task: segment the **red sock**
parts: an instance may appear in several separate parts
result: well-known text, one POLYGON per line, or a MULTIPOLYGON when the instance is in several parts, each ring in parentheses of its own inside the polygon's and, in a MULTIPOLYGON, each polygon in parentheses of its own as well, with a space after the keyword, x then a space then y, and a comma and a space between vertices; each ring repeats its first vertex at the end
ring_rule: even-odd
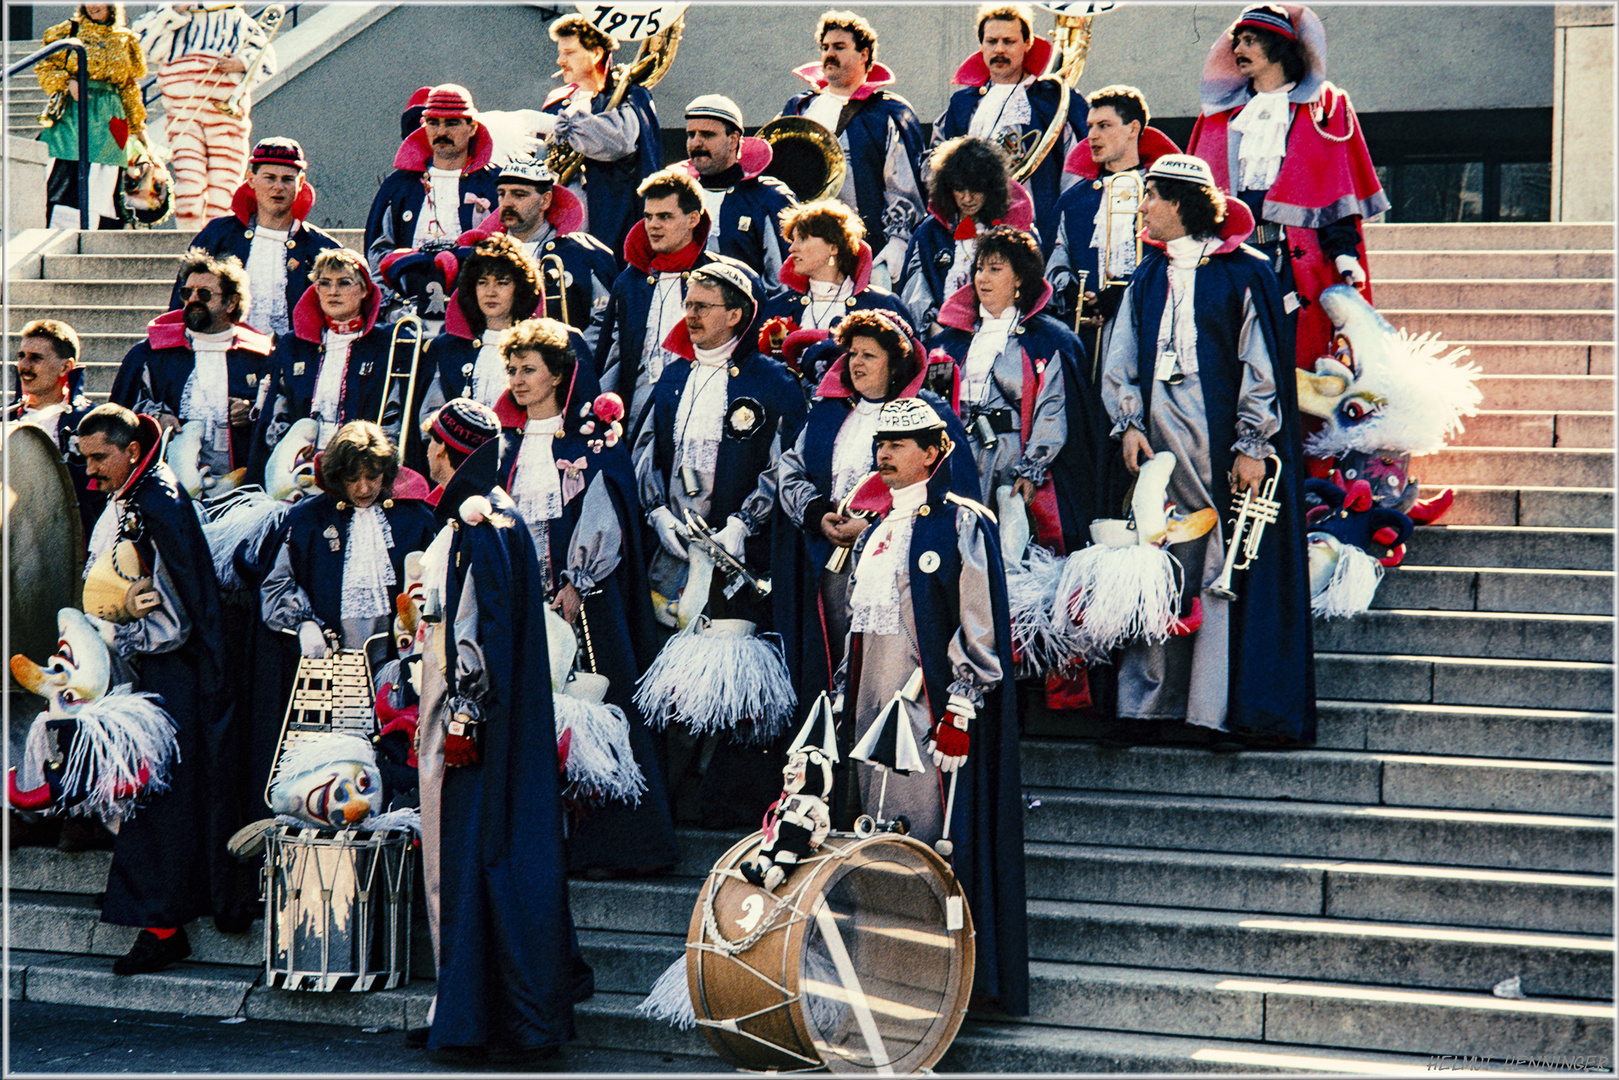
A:
POLYGON ((178 928, 161 928, 149 927, 145 929, 160 940, 166 940, 174 935, 178 932, 178 928))

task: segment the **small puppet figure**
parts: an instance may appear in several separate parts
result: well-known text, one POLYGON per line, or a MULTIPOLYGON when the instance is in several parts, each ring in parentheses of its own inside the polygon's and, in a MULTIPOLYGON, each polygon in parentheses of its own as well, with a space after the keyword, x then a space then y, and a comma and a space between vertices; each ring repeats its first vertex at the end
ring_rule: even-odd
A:
POLYGON ((791 868, 818 849, 830 831, 830 816, 828 804, 833 782, 832 762, 819 747, 810 746, 791 753, 783 770, 784 782, 782 794, 767 810, 763 824, 764 842, 757 855, 739 866, 743 876, 750 882, 772 892, 781 885, 791 868))

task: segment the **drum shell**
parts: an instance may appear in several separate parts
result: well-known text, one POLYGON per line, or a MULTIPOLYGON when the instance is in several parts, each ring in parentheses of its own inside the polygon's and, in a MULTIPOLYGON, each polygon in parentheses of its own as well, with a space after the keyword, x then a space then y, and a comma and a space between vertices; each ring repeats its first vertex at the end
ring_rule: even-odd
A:
POLYGON ((409 831, 366 832, 281 826, 271 832, 266 851, 265 965, 268 983, 281 989, 338 992, 393 988, 409 980, 409 969, 414 846, 409 831))
POLYGON ((953 932, 954 948, 937 1021, 922 1040, 888 1064, 884 1072, 913 1073, 933 1067, 949 1047, 965 1015, 974 975, 973 925, 962 891, 944 860, 924 844, 896 834, 882 833, 865 839, 833 832, 822 845, 844 850, 845 858, 811 859, 795 868, 772 895, 728 873, 758 852, 763 836, 757 833, 735 844, 713 867, 701 891, 689 926, 686 959, 689 992, 701 1028, 719 1056, 734 1067, 751 1071, 801 1071, 822 1064, 834 1073, 873 1073, 878 1069, 819 1049, 800 994, 808 932, 817 925, 812 913, 851 871, 874 862, 898 858, 929 871, 936 895, 960 898, 961 927, 953 932), (784 918, 749 948, 730 958, 701 945, 709 940, 704 916, 710 892, 715 890, 714 920, 727 936, 742 938, 758 921, 748 922, 750 899, 765 901, 757 910, 766 918, 776 899, 803 888, 802 918, 784 918))
MULTIPOLYGON (((64 607, 80 607, 81 599, 84 540, 75 487, 59 450, 44 430, 31 424, 13 424, 4 435, 9 462, 9 475, 3 500, 10 554, 7 600, 10 620, 10 652, 32 657, 50 656, 55 650, 58 638, 57 612, 64 607)), ((12 678, 11 689, 22 689, 12 678)))

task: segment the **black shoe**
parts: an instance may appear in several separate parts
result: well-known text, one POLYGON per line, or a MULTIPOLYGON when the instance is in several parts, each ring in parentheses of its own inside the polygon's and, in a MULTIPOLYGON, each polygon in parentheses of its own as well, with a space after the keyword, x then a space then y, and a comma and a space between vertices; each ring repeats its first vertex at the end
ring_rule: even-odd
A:
POLYGON ((537 1048, 491 1048, 488 1052, 487 1059, 490 1064, 525 1066, 529 1070, 548 1071, 560 1067, 563 1047, 556 1045, 537 1048), (550 1069, 545 1068, 549 1064, 550 1069))
POLYGON ((157 972, 191 955, 191 948, 185 930, 181 928, 164 940, 147 930, 141 930, 128 954, 114 961, 112 968, 114 974, 121 976, 157 972))
POLYGON ((431 1025, 425 1025, 420 1027, 406 1029, 404 1033, 405 1044, 410 1048, 421 1049, 426 1048, 431 1030, 431 1025))
POLYGON ((56 850, 63 852, 77 852, 110 849, 113 845, 114 837, 99 819, 75 816, 63 820, 56 850))
POLYGON ((1232 754, 1240 752, 1247 748, 1247 744, 1243 741, 1226 736, 1210 744, 1211 752, 1217 754, 1232 754))

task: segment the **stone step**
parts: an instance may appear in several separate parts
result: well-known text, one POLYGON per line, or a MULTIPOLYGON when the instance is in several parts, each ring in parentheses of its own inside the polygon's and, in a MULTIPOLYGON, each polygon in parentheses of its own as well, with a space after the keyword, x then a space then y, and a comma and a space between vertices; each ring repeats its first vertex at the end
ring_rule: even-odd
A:
POLYGON ((1072 844, 1030 843, 1026 845, 1027 891, 1031 898, 1103 903, 1200 908, 1254 913, 1307 915, 1601 935, 1611 931, 1614 904, 1611 878, 1586 875, 1535 874, 1419 866, 1072 844))
POLYGON ((1475 364, 1487 375, 1523 374, 1566 375, 1611 375, 1613 371, 1613 346, 1611 342, 1523 341, 1451 341, 1446 344, 1468 348, 1466 360, 1475 364))
POLYGON ((1453 224, 1378 224, 1364 226, 1368 251, 1374 252, 1397 251, 1435 252, 1440 251, 1579 250, 1609 252, 1615 248, 1613 223, 1485 223, 1453 224))
POLYGON ((1413 471, 1424 484, 1434 487, 1462 484, 1499 486, 1518 485, 1541 487, 1613 488, 1612 452, 1598 449, 1576 449, 1496 448, 1465 447, 1442 450, 1413 463, 1413 471))
POLYGON ((1031 963, 1031 1023, 1207 1038, 1224 1038, 1440 1055, 1463 1053, 1500 1056, 1567 1053, 1600 1056, 1608 1052, 1613 1025, 1613 1007, 1574 1000, 1512 1001, 1475 993, 1437 992, 1319 981, 1261 979, 1217 973, 1145 970, 1129 966, 1042 962, 1031 963))
POLYGON ((41 278, 48 280, 89 280, 112 281, 166 280, 172 281, 179 268, 181 258, 179 254, 83 254, 72 253, 46 255, 42 257, 41 278))
POLYGON ((13 137, 32 141, 36 139, 39 134, 43 129, 35 119, 25 117, 18 121, 7 125, 7 133, 13 137))
POLYGON ((1551 703, 1568 710, 1611 713, 1613 706, 1613 664, 1396 655, 1358 655, 1317 651, 1316 656, 1317 698, 1402 704, 1472 705, 1493 708, 1543 708, 1551 703))
POLYGON ((1528 996, 1610 1000, 1614 944, 1611 937, 1560 935, 1301 916, 1254 917, 1237 912, 1037 900, 1028 903, 1030 960, 1129 966, 1165 970, 1241 972, 1250 977, 1299 979, 1487 993, 1500 981, 1520 974, 1528 996))
POLYGON ((1614 314, 1580 309, 1546 310, 1526 310, 1515 308, 1460 310, 1445 308, 1397 308, 1391 306, 1380 308, 1380 313, 1394 326, 1415 334, 1437 332, 1447 339, 1464 340, 1575 341, 1611 339, 1614 328, 1614 314))
MULTIPOLYGON (((1561 709, 1513 708, 1330 700, 1324 692, 1317 704, 1319 725, 1317 747, 1328 748, 1484 757, 1606 763, 1612 761, 1614 716, 1609 712, 1590 712, 1561 709)), ((1318 680, 1323 674, 1318 660, 1318 680)))
MULTIPOLYGON (((1455 485, 1455 502, 1443 520, 1445 525, 1512 526, 1531 528, 1610 528, 1614 522, 1613 492, 1611 488, 1533 487, 1477 485, 1455 485)), ((1443 485, 1426 484, 1422 492, 1423 498, 1436 495, 1443 485)), ((1415 475, 1420 476, 1424 458, 1414 464, 1415 475)))
POLYGON ((1607 616, 1459 612, 1433 612, 1406 609, 1372 610, 1352 618, 1315 622, 1315 648, 1335 653, 1419 653, 1442 656, 1593 662, 1607 661, 1613 654, 1613 618, 1607 616))
POLYGON ((1560 276, 1555 278, 1526 280, 1522 277, 1487 278, 1462 276, 1442 277, 1411 276, 1398 278, 1381 277, 1374 280, 1374 294, 1380 308, 1405 309, 1506 310, 1510 309, 1610 311, 1615 303, 1612 277, 1560 276))
MULTIPOLYGON (((167 296, 166 292, 160 301, 147 304, 125 302, 102 305, 84 303, 40 304, 13 304, 10 309, 10 332, 15 333, 30 321, 42 318, 53 318, 67 323, 80 334, 108 334, 135 337, 144 336, 147 324, 166 310, 167 296)), ((18 282, 12 285, 45 284, 54 283, 18 282)))
MULTIPOLYGON (((180 255, 186 250, 194 234, 180 232, 172 228, 152 230, 97 231, 78 234, 79 253, 86 255, 145 254, 180 255)), ((336 229, 328 231, 343 245, 357 250, 363 239, 363 229, 336 229)))
MULTIPOLYGON (((1510 528, 1497 526, 1450 524, 1447 516, 1444 524, 1419 527, 1407 543, 1407 559, 1418 565, 1512 568, 1555 570, 1605 570, 1613 565, 1613 531, 1609 528, 1510 528)), ((1497 456, 1512 454, 1561 453, 1556 451, 1500 451, 1497 456)), ((1481 456, 1491 452, 1473 451, 1481 456)))
POLYGON ((1382 301, 1385 282, 1395 279, 1501 279, 1539 282, 1544 279, 1608 278, 1614 275, 1614 259, 1612 251, 1590 250, 1564 250, 1476 251, 1374 250, 1370 257, 1370 270, 1377 299, 1382 301))
POLYGON ((1025 739, 1021 747, 1022 780, 1027 788, 1196 795, 1224 798, 1297 800, 1306 802, 1398 806, 1602 817, 1612 815, 1614 771, 1608 766, 1553 762, 1365 753, 1318 749, 1214 755, 1190 747, 1150 746, 1116 749, 1085 743, 1077 744, 1025 739))
POLYGON ((1451 447, 1500 447, 1606 449, 1614 445, 1614 413, 1609 411, 1539 410, 1487 410, 1466 419, 1464 431, 1451 440, 1451 447))
POLYGON ((166 310, 173 284, 172 277, 164 279, 117 281, 93 280, 25 280, 11 282, 9 286, 14 300, 18 305, 63 307, 73 305, 154 307, 166 310))
POLYGON ((1386 572, 1374 600, 1373 609, 1420 609, 1462 611, 1603 615, 1613 612, 1614 576, 1612 571, 1589 571, 1457 568, 1406 564, 1386 572))
POLYGON ((1151 846, 1170 849, 1462 866, 1508 870, 1607 874, 1611 867, 1614 832, 1612 820, 1564 815, 1544 815, 1116 792, 1076 792, 1049 788, 1031 790, 1040 803, 1026 814, 1025 833, 1028 841, 1085 843, 1128 847, 1151 846))
POLYGON ((1490 410, 1593 410, 1611 404, 1613 396, 1613 377, 1609 375, 1566 376, 1550 375, 1486 375, 1478 378, 1477 384, 1482 393, 1484 407, 1490 410))

